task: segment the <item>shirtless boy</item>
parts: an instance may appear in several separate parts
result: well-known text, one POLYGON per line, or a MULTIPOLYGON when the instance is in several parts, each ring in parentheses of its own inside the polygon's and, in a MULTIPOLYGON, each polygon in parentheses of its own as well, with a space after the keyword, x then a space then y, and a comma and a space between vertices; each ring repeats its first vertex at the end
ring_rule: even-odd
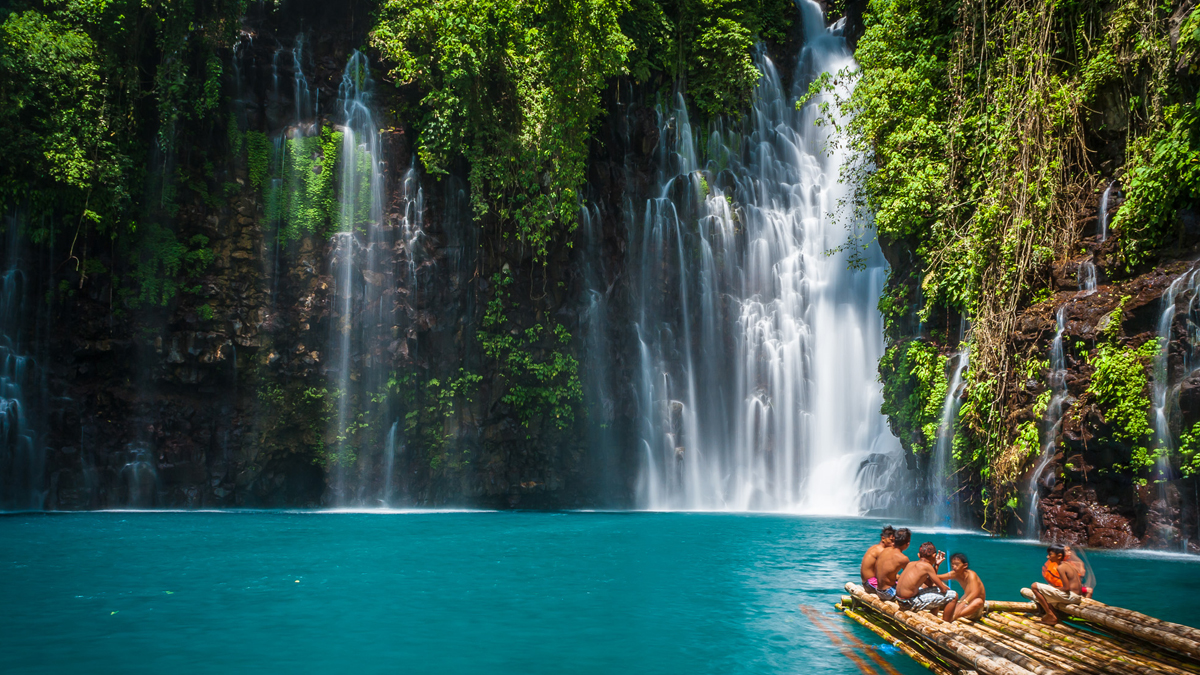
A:
POLYGON ((919 559, 907 565, 896 586, 896 598, 902 608, 909 611, 932 610, 940 610, 957 598, 956 592, 952 590, 939 578, 937 567, 944 557, 931 542, 924 542, 918 550, 919 559))
POLYGON ((950 556, 951 572, 938 576, 944 581, 950 579, 958 582, 963 588, 962 597, 949 601, 943 613, 943 621, 949 622, 962 618, 975 619, 982 615, 986 600, 986 593, 984 585, 978 575, 970 569, 967 557, 962 553, 955 553, 950 556))
POLYGON ((1064 545, 1054 544, 1047 548, 1047 561, 1043 567, 1043 575, 1049 583, 1036 582, 1030 585, 1035 599, 1045 612, 1041 622, 1047 625, 1054 625, 1059 622, 1051 604, 1079 604, 1081 600, 1081 579, 1077 568, 1072 564, 1064 563, 1065 555, 1064 545))
POLYGON ((889 525, 883 528, 880 539, 880 542, 870 547, 866 552, 862 560, 860 568, 860 573, 864 587, 873 586, 875 564, 880 553, 886 548, 893 546, 895 531, 893 527, 889 525))
POLYGON ((1082 560, 1075 554, 1070 545, 1064 544, 1064 563, 1073 565, 1078 573, 1081 581, 1081 590, 1080 592, 1083 597, 1092 598, 1092 589, 1082 584, 1086 576, 1086 567, 1082 560))
POLYGON ((872 576, 876 581, 872 585, 869 578, 866 590, 872 591, 885 600, 895 600, 895 588, 898 575, 910 562, 908 557, 903 553, 910 543, 911 533, 908 528, 898 528, 894 535, 893 546, 882 549, 876 559, 872 576))

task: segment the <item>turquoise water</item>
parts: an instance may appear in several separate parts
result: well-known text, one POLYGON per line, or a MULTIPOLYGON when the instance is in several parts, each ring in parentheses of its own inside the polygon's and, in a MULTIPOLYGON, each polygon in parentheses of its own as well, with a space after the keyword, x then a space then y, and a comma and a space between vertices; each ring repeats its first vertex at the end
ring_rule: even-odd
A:
MULTIPOLYGON (((9 673, 287 672, 292 673, 861 673, 801 611, 801 605, 816 607, 832 630, 847 630, 903 673, 926 673, 904 657, 879 648, 881 640, 831 610, 845 581, 855 578, 861 551, 876 539, 880 521, 767 515, 652 513, 549 513, 110 512, 56 515, 18 514, 0 517, 0 670, 9 673)), ((1096 552, 1089 556, 1099 578, 1097 598, 1196 626, 1200 563, 1181 556, 1096 552)), ((940 548, 967 552, 994 599, 1018 599, 1019 585, 1038 578, 1044 547, 968 534, 917 534, 915 543, 931 538, 940 548)))

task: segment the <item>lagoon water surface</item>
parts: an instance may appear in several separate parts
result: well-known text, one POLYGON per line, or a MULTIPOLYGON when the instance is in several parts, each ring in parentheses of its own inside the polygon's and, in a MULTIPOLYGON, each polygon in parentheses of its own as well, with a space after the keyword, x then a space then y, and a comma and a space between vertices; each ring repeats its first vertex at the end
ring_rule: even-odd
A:
MULTIPOLYGON (((231 672, 345 673, 859 673, 858 669, 801 609, 814 606, 829 627, 847 631, 903 673, 926 673, 904 656, 884 650, 880 639, 831 610, 845 581, 855 578, 862 550, 876 539, 881 520, 789 516, 674 513, 384 512, 113 512, 66 514, 11 514, 0 517, 0 670, 9 673, 188 673, 231 672)), ((1200 563, 1187 556, 1091 552, 1099 599, 1193 625, 1199 624, 1200 563)), ((913 546, 930 539, 944 550, 967 552, 993 599, 1019 599, 1018 587, 1038 578, 1045 548, 1032 543, 917 530, 913 546)))

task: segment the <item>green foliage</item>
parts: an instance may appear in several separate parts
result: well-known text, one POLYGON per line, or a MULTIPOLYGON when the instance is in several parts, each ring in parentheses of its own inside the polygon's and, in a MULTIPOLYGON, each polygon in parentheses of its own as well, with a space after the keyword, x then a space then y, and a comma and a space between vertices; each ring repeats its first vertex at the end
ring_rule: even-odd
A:
POLYGON ((207 247, 208 239, 202 235, 194 235, 186 243, 178 240, 174 232, 152 220, 140 225, 136 231, 135 248, 126 255, 130 265, 129 284, 119 291, 129 307, 137 308, 146 305, 165 306, 182 288, 181 275, 193 277, 201 275, 213 259, 214 253, 207 247))
MULTIPOLYGON (((961 416, 967 431, 956 438, 956 453, 966 454, 987 483, 989 504, 1000 508, 1036 443, 1036 423, 1015 424, 1011 416, 1011 400, 1027 377, 1011 342, 1021 308, 1051 299, 1050 264, 1078 251, 1079 226, 1091 206, 1082 196, 1099 193, 1095 148, 1086 146, 1096 134, 1130 138, 1124 188, 1128 199, 1113 224, 1128 265, 1141 264, 1175 237, 1179 207, 1197 200, 1200 181, 1195 102, 1184 98, 1179 69, 1200 47, 1200 20, 1187 14, 1174 55, 1169 36, 1181 2, 1152 0, 1071 0, 1047 3, 1013 0, 984 3, 925 0, 869 0, 864 15, 866 30, 856 49, 858 84, 848 98, 836 84, 852 73, 832 73, 809 90, 832 122, 847 119, 848 142, 862 160, 844 170, 843 179, 855 189, 849 221, 874 223, 880 240, 898 252, 915 254, 907 273, 891 278, 880 305, 890 341, 905 339, 896 328, 907 315, 922 323, 945 312, 971 315, 974 346, 968 396, 961 416), (920 279, 917 300, 905 302, 912 280, 920 279), (1119 130, 1103 128, 1111 118, 1125 125, 1119 130)), ((1122 434, 1139 434, 1131 391, 1116 391, 1104 385, 1122 434)), ((901 435, 922 428, 914 420, 891 417, 901 435)))
POLYGON ((622 72, 630 44, 616 23, 624 4, 621 0, 443 0, 385 0, 371 42, 396 64, 391 73, 398 83, 416 82, 425 93, 418 152, 427 170, 443 174, 457 155, 469 161, 472 200, 477 217, 492 215, 505 227, 506 236, 514 236, 544 259, 555 228, 573 229, 592 123, 600 113, 599 89, 606 77, 622 72))
POLYGON ((936 444, 938 429, 948 386, 946 371, 947 357, 939 355, 935 345, 924 341, 913 340, 889 347, 881 359, 879 368, 884 384, 882 412, 887 415, 902 429, 920 431, 911 437, 903 433, 900 440, 914 452, 930 452, 936 444))
POLYGON ((196 310, 198 318, 202 321, 211 321, 214 317, 214 311, 211 305, 207 304, 199 305, 196 310))
POLYGON ((747 26, 728 18, 718 18, 701 31, 692 56, 690 87, 692 97, 700 109, 711 116, 736 111, 760 76, 758 72, 748 55, 756 37, 747 26))
POLYGON ((372 34, 372 44, 395 64, 390 73, 398 85, 416 84, 423 95, 418 152, 427 170, 445 174, 459 156, 468 160, 472 201, 477 218, 491 217, 500 224, 503 239, 515 239, 543 261, 556 234, 574 230, 592 126, 600 113, 600 91, 607 77, 628 73, 641 82, 660 74, 686 90, 695 108, 711 115, 739 112, 759 76, 750 57, 753 46, 761 38, 783 41, 797 10, 791 0, 412 0, 385 0, 372 34))
POLYGON ((486 309, 482 327, 477 336, 485 354, 498 362, 500 376, 504 378, 506 390, 501 400, 515 408, 526 426, 538 415, 550 420, 561 430, 572 426, 575 420, 575 410, 582 402, 583 393, 576 359, 568 352, 571 336, 561 324, 546 320, 522 330, 504 314, 511 295, 509 288, 514 280, 509 273, 496 273, 492 278, 494 293, 486 309))
POLYGON ((1183 433, 1180 439, 1178 453, 1180 457, 1180 471, 1184 477, 1189 477, 1200 475, 1200 420, 1189 430, 1183 433))
MULTIPOLYGON (((265 133, 257 131, 247 131, 244 136, 244 140, 247 152, 247 168, 249 180, 252 186, 262 189, 270 177, 270 164, 272 148, 270 140, 265 133)), ((236 131, 237 127, 235 123, 232 127, 236 131)))
MULTIPOLYGON (((284 241, 296 240, 307 234, 322 236, 339 228, 339 216, 334 195, 334 182, 343 134, 325 125, 318 136, 287 138, 282 141, 282 153, 271 160, 269 177, 258 173, 260 183, 265 184, 265 210, 268 221, 278 224, 278 236, 284 241)), ((270 151, 269 141, 264 149, 265 134, 260 141, 248 132, 247 137, 252 183, 264 155, 270 151)))
MULTIPOLYGON (((0 208, 7 208, 29 199, 35 213, 51 212, 63 218, 68 226, 84 222, 110 227, 117 224, 130 202, 127 174, 133 164, 115 135, 126 130, 123 121, 115 118, 104 80, 103 57, 93 39, 82 29, 33 10, 10 14, 0 28, 0 121, 0 208)), ((35 235, 35 240, 49 235, 45 232, 35 235)))
POLYGON ((1029 420, 1022 423, 1018 426, 1014 441, 1020 449, 1023 456, 1029 457, 1038 455, 1041 448, 1040 434, 1038 428, 1038 424, 1037 420, 1029 420))
POLYGON ((1130 158, 1124 189, 1126 200, 1112 221, 1113 229, 1121 233, 1122 252, 1129 268, 1149 261, 1154 250, 1170 243, 1170 239, 1177 231, 1177 212, 1180 207, 1200 203, 1200 120, 1194 103, 1167 107, 1164 126, 1135 142, 1129 150, 1130 158))
POLYGON ((757 41, 785 42, 793 25, 797 6, 790 0, 633 0, 619 21, 622 29, 634 45, 629 57, 629 70, 636 80, 643 82, 650 80, 656 71, 667 76, 672 84, 681 84, 693 108, 708 116, 739 114, 759 76, 750 55, 757 41))
POLYGON ((949 88, 948 62, 951 55, 951 36, 957 3, 934 0, 872 0, 864 17, 866 28, 855 54, 862 75, 847 105, 853 116, 849 129, 854 149, 864 152, 864 160, 873 163, 875 170, 862 177, 866 207, 873 213, 879 234, 892 239, 912 237, 933 228, 942 228, 943 196, 949 170, 948 144, 949 88))
POLYGON ((211 2, 148 0, 67 0, 51 2, 22 2, 0 13, 0 132, 0 211, 19 207, 29 216, 27 234, 36 243, 69 240, 68 259, 77 273, 86 270, 89 233, 101 233, 117 242, 102 248, 122 253, 110 271, 130 304, 164 304, 180 290, 177 275, 199 271, 211 257, 204 242, 180 242, 164 223, 177 214, 179 192, 184 187, 208 207, 220 206, 221 196, 208 191, 213 170, 188 175, 174 163, 173 154, 181 119, 206 127, 221 99, 222 64, 218 51, 232 44, 245 0, 218 0, 211 2), (151 170, 145 140, 155 137, 162 152, 151 170))
POLYGON ((1102 343, 1097 347, 1096 356, 1088 360, 1095 369, 1088 389, 1102 409, 1106 421, 1112 429, 1112 439, 1129 444, 1135 449, 1135 456, 1130 468, 1143 468, 1154 462, 1152 458, 1147 465, 1145 445, 1149 442, 1152 431, 1148 418, 1151 403, 1148 395, 1149 387, 1147 367, 1158 351, 1159 343, 1151 339, 1138 349, 1121 346, 1111 341, 1102 343))

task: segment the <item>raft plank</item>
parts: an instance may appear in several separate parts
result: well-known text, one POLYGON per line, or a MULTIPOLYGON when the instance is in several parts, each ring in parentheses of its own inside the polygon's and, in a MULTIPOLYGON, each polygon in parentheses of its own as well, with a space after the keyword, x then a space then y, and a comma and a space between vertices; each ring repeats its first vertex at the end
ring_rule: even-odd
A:
POLYGON ((973 671, 983 675, 1183 675, 1200 672, 1200 643, 1194 639, 1200 631, 1092 600, 1055 608, 1066 618, 1082 623, 1048 626, 1037 620, 1038 606, 1030 602, 988 601, 983 616, 976 620, 941 621, 940 613, 914 612, 901 609, 897 602, 884 601, 852 581, 844 587, 849 594, 840 605, 851 618, 884 638, 920 664, 941 675, 973 671))

